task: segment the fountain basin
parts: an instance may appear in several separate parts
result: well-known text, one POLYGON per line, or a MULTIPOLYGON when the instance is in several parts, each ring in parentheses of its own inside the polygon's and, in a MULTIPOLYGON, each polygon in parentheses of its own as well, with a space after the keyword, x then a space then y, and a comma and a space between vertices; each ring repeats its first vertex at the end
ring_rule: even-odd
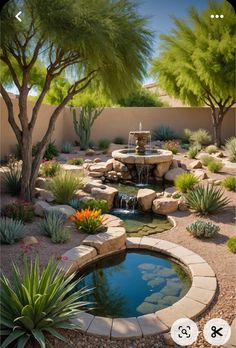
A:
POLYGON ((131 151, 127 149, 122 149, 120 150, 116 150, 112 152, 112 156, 115 160, 119 161, 124 164, 143 164, 143 165, 147 164, 147 165, 163 163, 163 162, 167 162, 171 163, 173 158, 173 155, 171 151, 160 149, 157 150, 153 149, 150 151, 146 151, 145 154, 141 155, 137 154, 135 151, 131 151))

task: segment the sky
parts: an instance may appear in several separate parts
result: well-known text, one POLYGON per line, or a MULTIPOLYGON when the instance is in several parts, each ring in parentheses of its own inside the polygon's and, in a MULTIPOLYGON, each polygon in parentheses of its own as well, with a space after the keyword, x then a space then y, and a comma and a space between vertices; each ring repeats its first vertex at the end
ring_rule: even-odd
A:
MULTIPOLYGON (((160 34, 166 34, 171 31, 174 25, 170 16, 174 16, 178 18, 186 18, 188 15, 188 11, 189 7, 193 6, 200 12, 208 7, 208 0, 138 0, 138 11, 143 15, 149 17, 148 26, 154 33, 154 37, 153 50, 154 48, 153 56, 158 55, 160 40, 159 38, 160 34)), ((148 83, 153 82, 153 78, 147 77, 144 81, 144 83, 148 83)), ((216 0, 214 1, 221 2, 221 0, 216 0)))

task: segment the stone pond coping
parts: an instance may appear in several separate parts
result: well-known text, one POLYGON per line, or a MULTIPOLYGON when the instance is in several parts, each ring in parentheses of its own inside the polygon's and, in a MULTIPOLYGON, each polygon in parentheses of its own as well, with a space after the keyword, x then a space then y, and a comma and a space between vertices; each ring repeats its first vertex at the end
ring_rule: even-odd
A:
POLYGON ((213 299, 217 288, 217 280, 214 272, 205 260, 197 254, 190 250, 174 243, 167 241, 149 237, 132 237, 126 239, 125 246, 118 250, 108 252, 105 254, 99 255, 95 247, 84 245, 78 246, 66 252, 62 257, 60 265, 68 274, 76 271, 86 265, 99 259, 118 252, 125 249, 135 249, 150 250, 158 252, 168 256, 185 267, 192 279, 192 285, 187 294, 177 302, 170 306, 154 313, 128 318, 110 318, 95 316, 85 312, 81 312, 78 316, 72 320, 78 330, 92 335, 115 339, 138 338, 168 332, 175 320, 185 317, 194 319, 207 309, 213 299))

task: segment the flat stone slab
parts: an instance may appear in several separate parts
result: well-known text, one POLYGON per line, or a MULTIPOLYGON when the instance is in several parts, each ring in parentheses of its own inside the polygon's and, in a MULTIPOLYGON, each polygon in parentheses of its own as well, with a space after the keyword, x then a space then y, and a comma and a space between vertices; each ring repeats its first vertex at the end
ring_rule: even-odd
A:
POLYGON ((204 289, 215 291, 216 291, 217 287, 217 282, 215 277, 207 277, 195 276, 194 278, 193 276, 192 286, 195 287, 199 288, 204 289))
POLYGON ((94 318, 94 316, 88 313, 84 312, 80 312, 80 313, 77 317, 70 320, 75 326, 76 328, 77 329, 81 331, 87 331, 87 330, 89 327, 94 318))
POLYGON ((121 219, 113 215, 109 214, 103 214, 104 220, 105 220, 104 222, 104 226, 109 227, 117 227, 122 226, 124 225, 124 221, 121 219))
POLYGON ((171 248, 169 254, 170 252, 170 255, 176 258, 181 258, 181 260, 183 255, 183 257, 186 256, 192 255, 194 254, 193 251, 190 250, 181 246, 178 246, 174 248, 171 248))
POLYGON ((68 276, 68 272, 72 273, 80 267, 97 256, 97 252, 95 248, 89 246, 81 245, 71 249, 62 255, 60 265, 66 272, 68 276))
POLYGON ((199 276, 210 277, 214 277, 215 275, 215 274, 211 267, 206 263, 202 263, 198 264, 193 264, 189 265, 189 268, 193 276, 199 276))
POLYGON ((141 239, 143 238, 140 237, 130 237, 126 239, 126 248, 128 249, 135 248, 139 248, 141 239))
POLYGON ((111 334, 111 338, 117 339, 122 338, 137 338, 142 337, 142 332, 137 319, 137 318, 132 317, 134 318, 124 318, 113 319, 113 322, 111 334))
POLYGON ((168 331, 168 327, 157 318, 154 313, 150 313, 152 314, 148 314, 141 316, 137 317, 138 322, 140 326, 143 336, 147 336, 151 335, 158 334, 168 331))
POLYGON ((112 319, 103 317, 95 316, 90 325, 87 331, 88 334, 101 336, 110 338, 110 336, 112 325, 112 319))
POLYGON ((181 300, 172 305, 173 312, 174 311, 181 311, 186 317, 194 319, 195 318, 203 312, 206 308, 206 304, 201 303, 186 296, 184 296, 181 300))
POLYGON ((142 237, 140 241, 139 247, 144 249, 148 249, 152 250, 153 248, 160 240, 158 239, 153 238, 149 237, 142 237))
POLYGON ((157 311, 155 314, 159 320, 165 324, 169 329, 175 321, 182 318, 189 317, 187 316, 186 316, 181 308, 172 308, 175 306, 173 306, 157 311))
POLYGON ((190 298, 199 302, 203 304, 209 304, 212 300, 214 297, 215 291, 203 289, 197 288, 192 286, 186 295, 186 297, 190 298))
POLYGON ((181 257, 181 260, 187 265, 193 264, 206 263, 206 262, 203 258, 198 255, 194 253, 195 254, 193 254, 186 256, 181 257))
POLYGON ((117 251, 125 248, 126 238, 126 232, 124 227, 108 227, 107 231, 103 233, 100 233, 95 235, 91 235, 84 239, 82 243, 83 245, 87 245, 92 247, 96 249, 98 254, 100 255, 108 253, 113 251, 117 251))

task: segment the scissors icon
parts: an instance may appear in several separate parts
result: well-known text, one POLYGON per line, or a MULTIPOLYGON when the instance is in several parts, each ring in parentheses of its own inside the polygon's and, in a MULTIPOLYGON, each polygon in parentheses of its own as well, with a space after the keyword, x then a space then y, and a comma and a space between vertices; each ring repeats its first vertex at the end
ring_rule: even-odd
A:
POLYGON ((224 336, 223 335, 220 331, 224 328, 220 327, 218 330, 216 327, 217 326, 212 326, 211 328, 212 332, 211 337, 214 338, 218 335, 220 336, 224 336))

